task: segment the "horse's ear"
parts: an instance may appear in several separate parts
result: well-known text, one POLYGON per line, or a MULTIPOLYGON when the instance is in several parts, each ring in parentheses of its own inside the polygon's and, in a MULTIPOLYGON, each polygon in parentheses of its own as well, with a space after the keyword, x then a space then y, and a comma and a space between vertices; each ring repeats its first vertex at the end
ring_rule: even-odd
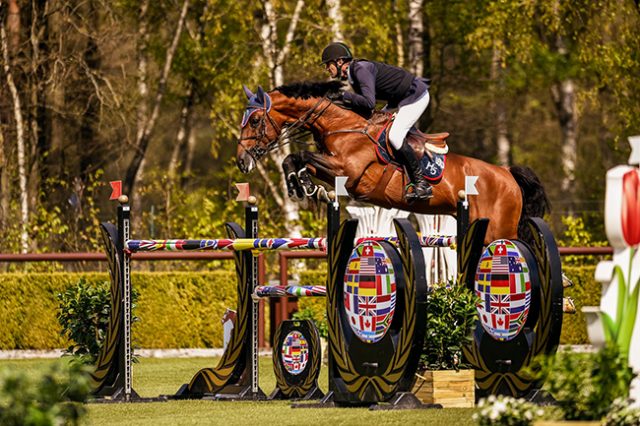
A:
POLYGON ((256 94, 257 99, 261 100, 264 99, 265 92, 263 88, 260 86, 259 85, 256 94))
POLYGON ((254 95, 251 91, 247 86, 243 84, 243 88, 246 95, 248 99, 252 99, 250 98, 254 96, 254 95))

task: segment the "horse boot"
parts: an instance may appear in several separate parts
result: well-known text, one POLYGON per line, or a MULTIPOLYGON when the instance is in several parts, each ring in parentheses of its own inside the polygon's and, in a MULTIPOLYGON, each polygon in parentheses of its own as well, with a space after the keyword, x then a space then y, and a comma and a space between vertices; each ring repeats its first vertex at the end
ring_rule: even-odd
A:
POLYGON ((400 149, 396 151, 402 158, 403 162, 412 183, 405 188, 405 197, 408 203, 411 204, 420 200, 426 200, 433 197, 432 189, 424 177, 421 165, 412 147, 405 140, 400 149), (413 191, 411 192, 406 190, 409 186, 413 186, 413 191))

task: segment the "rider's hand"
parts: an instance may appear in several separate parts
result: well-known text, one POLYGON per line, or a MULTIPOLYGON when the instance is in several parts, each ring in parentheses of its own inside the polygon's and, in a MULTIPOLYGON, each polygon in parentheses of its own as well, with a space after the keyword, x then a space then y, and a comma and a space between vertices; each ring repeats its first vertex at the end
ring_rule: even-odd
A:
POLYGON ((342 91, 340 91, 336 92, 327 94, 327 99, 328 99, 333 102, 342 103, 344 102, 344 96, 342 91))

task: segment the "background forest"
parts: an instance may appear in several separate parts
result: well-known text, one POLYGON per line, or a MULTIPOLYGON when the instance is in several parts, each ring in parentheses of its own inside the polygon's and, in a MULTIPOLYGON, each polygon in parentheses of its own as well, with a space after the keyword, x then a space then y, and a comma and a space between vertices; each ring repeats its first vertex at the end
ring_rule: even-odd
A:
POLYGON ((450 131, 449 146, 455 151, 499 164, 530 165, 542 179, 552 203, 552 223, 560 231, 562 216, 580 216, 596 238, 604 238, 602 221, 605 170, 628 159, 627 135, 640 134, 640 8, 632 0, 161 0, 0 0, 0 252, 73 251, 99 251, 99 221, 113 219, 115 205, 109 202, 108 181, 122 179, 132 202, 138 237, 212 237, 221 235, 221 223, 241 216, 232 184, 249 180, 264 212, 261 232, 321 234, 323 214, 315 207, 296 204, 287 199, 279 161, 296 146, 287 145, 251 176, 242 176, 235 166, 235 151, 245 99, 241 84, 268 89, 294 81, 328 78, 318 63, 322 48, 332 40, 346 41, 357 56, 397 64, 432 80, 430 107, 420 124, 426 132, 450 131))

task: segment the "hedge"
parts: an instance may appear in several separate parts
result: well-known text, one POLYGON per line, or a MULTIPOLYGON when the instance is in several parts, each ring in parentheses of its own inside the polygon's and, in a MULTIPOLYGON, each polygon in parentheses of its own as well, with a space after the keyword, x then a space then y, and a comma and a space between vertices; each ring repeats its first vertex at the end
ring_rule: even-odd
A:
MULTIPOLYGON (((235 309, 237 297, 236 292, 237 281, 234 273, 225 271, 211 272, 177 272, 173 273, 153 272, 132 274, 132 283, 139 291, 138 305, 135 311, 140 320, 133 327, 132 336, 135 347, 149 348, 222 347, 222 332, 221 319, 226 307, 235 309)), ((60 327, 56 318, 58 306, 56 295, 84 278, 89 283, 96 285, 109 280, 107 273, 42 273, 26 274, 0 274, 0 350, 15 349, 49 349, 66 347, 69 343, 60 336, 60 327)))
MULTIPOLYGON (((212 272, 141 272, 132 274, 132 284, 140 291, 136 314, 139 318, 133 329, 133 340, 137 347, 150 348, 222 347, 222 331, 221 318, 226 307, 236 309, 236 280, 234 272, 216 271, 212 272)), ((0 275, 0 350, 17 349, 49 349, 66 347, 69 343, 60 336, 60 329, 56 317, 58 306, 56 295, 84 278, 87 282, 97 285, 110 279, 106 273, 9 273, 0 275)), ((584 319, 579 310, 582 305, 599 305, 600 285, 593 279, 595 267, 565 267, 565 272, 576 284, 564 293, 574 298, 579 313, 575 315, 565 315, 561 343, 568 344, 588 344, 584 319)), ((312 310, 314 319, 324 319, 325 302, 323 298, 300 298, 298 308, 312 310)), ((299 273, 300 285, 324 285, 326 275, 324 271, 307 271, 299 273)))

